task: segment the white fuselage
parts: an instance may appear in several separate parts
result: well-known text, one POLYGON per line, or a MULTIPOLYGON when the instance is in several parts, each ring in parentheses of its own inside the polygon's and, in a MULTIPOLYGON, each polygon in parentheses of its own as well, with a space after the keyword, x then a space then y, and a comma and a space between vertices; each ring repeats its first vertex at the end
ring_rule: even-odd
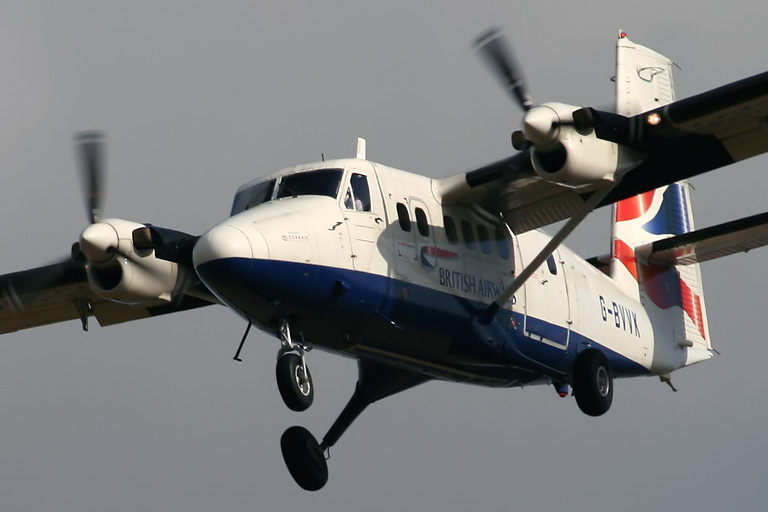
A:
POLYGON ((619 290, 607 276, 562 245, 489 322, 481 315, 550 239, 544 232, 532 231, 515 236, 497 218, 460 204, 443 204, 434 180, 364 160, 350 159, 323 162, 290 169, 243 186, 236 197, 233 216, 201 237, 195 249, 195 265, 202 279, 221 300, 268 332, 276 333, 281 319, 290 319, 308 344, 358 358, 369 358, 406 367, 437 378, 500 386, 518 385, 542 380, 567 381, 576 354, 588 347, 601 347, 609 357, 615 377, 668 372, 684 364, 684 356, 654 354, 657 335, 641 302, 619 290), (320 169, 315 183, 295 176, 320 169))

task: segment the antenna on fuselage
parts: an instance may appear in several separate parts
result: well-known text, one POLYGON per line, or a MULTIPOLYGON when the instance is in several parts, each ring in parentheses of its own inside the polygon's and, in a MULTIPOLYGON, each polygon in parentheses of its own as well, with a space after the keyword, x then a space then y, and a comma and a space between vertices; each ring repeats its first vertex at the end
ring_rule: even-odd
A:
POLYGON ((363 138, 358 137, 357 141, 356 158, 365 160, 366 158, 366 140, 363 138))

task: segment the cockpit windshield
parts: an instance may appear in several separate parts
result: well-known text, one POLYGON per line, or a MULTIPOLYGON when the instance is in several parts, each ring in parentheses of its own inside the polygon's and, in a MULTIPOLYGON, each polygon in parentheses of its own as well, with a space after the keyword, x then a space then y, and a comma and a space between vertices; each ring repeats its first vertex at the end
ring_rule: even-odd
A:
POLYGON ((276 198, 296 197, 306 195, 320 195, 336 198, 338 193, 343 173, 343 169, 322 169, 301 173, 293 174, 282 177, 276 198))
POLYGON ((274 189, 277 180, 273 179, 264 182, 256 183, 238 192, 236 196, 232 209, 232 215, 257 206, 272 199, 274 189))
POLYGON ((337 198, 343 174, 343 169, 319 169, 310 171, 290 174, 274 179, 257 182, 243 186, 236 194, 232 208, 231 216, 274 199, 294 197, 308 195, 319 195, 337 198))

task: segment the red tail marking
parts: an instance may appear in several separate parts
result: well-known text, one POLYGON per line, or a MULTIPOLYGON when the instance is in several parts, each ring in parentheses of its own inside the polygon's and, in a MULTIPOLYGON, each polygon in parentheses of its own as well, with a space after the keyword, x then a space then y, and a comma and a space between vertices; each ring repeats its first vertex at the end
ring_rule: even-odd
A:
POLYGON ((616 221, 618 222, 636 219, 648 211, 652 203, 655 191, 651 190, 642 194, 618 202, 616 210, 616 221))
POLYGON ((638 272, 634 249, 621 240, 617 239, 614 242, 614 257, 622 263, 632 275, 637 282, 638 280, 638 272))
POLYGON ((692 321, 697 327, 703 339, 706 339, 700 296, 694 293, 685 282, 684 280, 680 279, 682 304, 683 309, 692 321))

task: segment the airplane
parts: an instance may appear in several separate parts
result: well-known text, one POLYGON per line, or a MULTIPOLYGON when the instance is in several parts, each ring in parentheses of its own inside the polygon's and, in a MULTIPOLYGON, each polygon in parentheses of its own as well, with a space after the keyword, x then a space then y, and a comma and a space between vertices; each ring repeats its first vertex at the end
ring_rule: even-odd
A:
POLYGON ((671 60, 620 33, 616 44, 615 111, 555 103, 534 104, 501 30, 491 28, 473 42, 523 113, 521 129, 511 134, 515 155, 458 175, 435 179, 392 168, 366 159, 366 141, 359 139, 355 158, 329 160, 292 167, 244 184, 236 191, 230 217, 198 236, 158 226, 102 216, 105 135, 87 131, 76 136, 90 222, 62 262, 0 276, 0 334, 78 318, 87 332, 91 316, 105 326, 218 304, 229 308, 249 323, 235 356, 237 361, 252 325, 280 340, 276 369, 277 388, 288 409, 303 411, 312 405, 315 386, 306 360, 314 348, 358 360, 358 380, 349 402, 320 442, 305 428, 293 425, 281 435, 281 449, 288 471, 301 488, 316 492, 328 482, 327 454, 357 417, 372 403, 428 381, 451 381, 490 387, 552 386, 560 397, 573 396, 580 410, 589 416, 603 416, 613 403, 614 379, 654 375, 672 387, 671 372, 713 357, 699 263, 768 245, 768 212, 695 230, 687 179, 768 151, 768 71, 679 101, 675 99, 671 60), (609 253, 582 258, 561 243, 596 207, 613 207, 609 253), (539 229, 566 220, 552 237, 539 229))

